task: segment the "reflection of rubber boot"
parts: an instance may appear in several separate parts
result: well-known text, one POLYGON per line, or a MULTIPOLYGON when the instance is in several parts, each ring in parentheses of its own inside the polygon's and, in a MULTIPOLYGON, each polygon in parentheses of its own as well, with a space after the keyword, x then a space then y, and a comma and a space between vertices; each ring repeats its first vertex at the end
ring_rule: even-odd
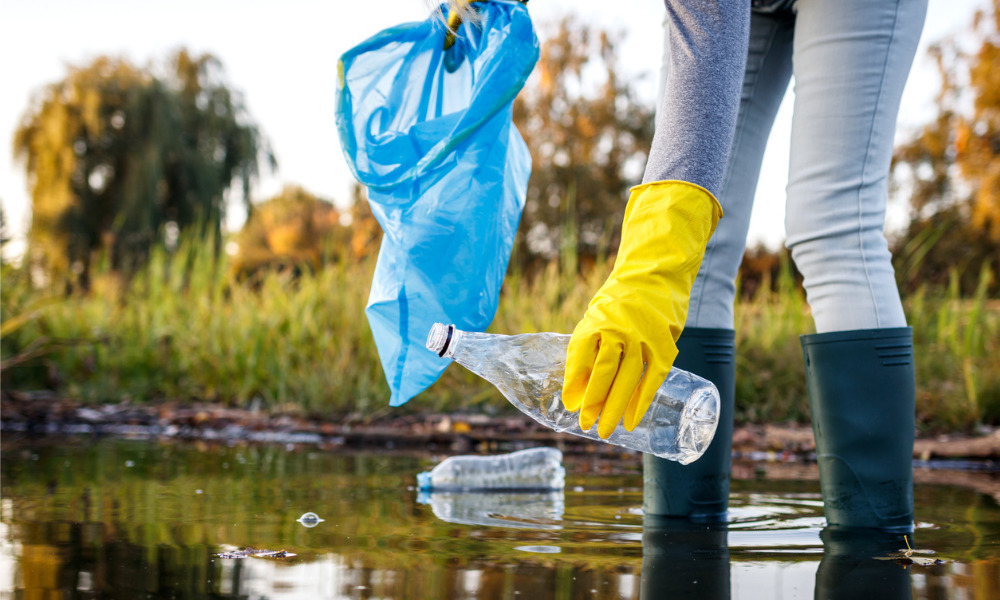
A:
POLYGON ((912 329, 900 328, 845 331, 808 335, 801 338, 820 478, 827 523, 841 527, 876 528, 900 532, 913 531, 912 460, 915 423, 915 379, 912 352, 912 329))
POLYGON ((814 597, 818 600, 833 599, 853 599, 871 597, 876 594, 880 600, 911 599, 910 571, 890 558, 906 546, 903 535, 868 529, 845 529, 829 526, 820 533, 824 544, 824 556, 817 571, 814 597))
POLYGON ((644 512, 648 514, 690 518, 696 520, 725 520, 728 507, 729 481, 732 444, 735 376, 734 330, 687 327, 677 342, 679 353, 673 365, 712 381, 718 389, 720 396, 720 420, 714 439, 702 457, 687 465, 645 454, 644 459, 644 512))
POLYGON ((730 563, 727 539, 727 527, 725 523, 693 523, 687 519, 645 514, 643 520, 643 554, 640 598, 644 600, 681 599, 713 600, 730 598, 730 563))

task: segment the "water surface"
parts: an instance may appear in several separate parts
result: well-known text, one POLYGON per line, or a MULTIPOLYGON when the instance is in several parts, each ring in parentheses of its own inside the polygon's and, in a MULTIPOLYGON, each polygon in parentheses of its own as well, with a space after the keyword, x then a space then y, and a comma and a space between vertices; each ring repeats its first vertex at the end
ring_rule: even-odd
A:
POLYGON ((910 554, 902 537, 846 538, 825 530, 815 465, 736 462, 728 524, 703 527, 642 516, 641 458, 631 453, 614 458, 566 455, 567 487, 562 493, 490 495, 420 494, 414 489, 416 474, 433 466, 445 455, 358 452, 310 446, 180 443, 79 438, 4 439, 0 494, 0 598, 505 598, 860 598, 1000 598, 1000 474, 987 472, 917 470, 915 494, 919 523, 910 554), (250 548, 295 554, 284 558, 221 558, 219 554, 250 548), (316 524, 297 521, 307 511, 324 519, 316 524))

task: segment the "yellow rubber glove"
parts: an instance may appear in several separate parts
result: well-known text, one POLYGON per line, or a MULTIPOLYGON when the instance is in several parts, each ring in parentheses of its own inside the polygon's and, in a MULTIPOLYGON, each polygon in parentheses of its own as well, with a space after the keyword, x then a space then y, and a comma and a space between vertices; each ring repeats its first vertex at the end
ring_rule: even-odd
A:
POLYGON ((579 410, 580 427, 586 431, 600 418, 598 433, 601 438, 608 438, 623 418, 626 429, 631 431, 643 417, 677 356, 676 342, 684 326, 691 290, 709 239, 722 215, 722 208, 712 194, 702 187, 682 181, 659 181, 632 188, 623 223, 620 247, 612 273, 591 301, 583 318, 574 330, 568 349, 562 401, 567 411, 579 410))

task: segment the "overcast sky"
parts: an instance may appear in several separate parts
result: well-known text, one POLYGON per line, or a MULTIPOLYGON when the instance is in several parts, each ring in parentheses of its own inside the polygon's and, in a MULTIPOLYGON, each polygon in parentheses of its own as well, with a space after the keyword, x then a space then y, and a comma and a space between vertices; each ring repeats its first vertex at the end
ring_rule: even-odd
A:
MULTIPOLYGON (((142 66, 150 61, 161 62, 172 50, 184 46, 197 53, 210 52, 222 60, 231 86, 243 92, 249 111, 270 141, 280 164, 278 172, 260 183, 256 198, 266 197, 288 183, 300 184, 315 194, 341 202, 346 200, 351 179, 337 139, 334 120, 335 66, 340 54, 377 32, 399 23, 424 19, 428 12, 426 0, 379 0, 373 3, 344 0, 175 0, 169 3, 137 0, 0 0, 0 196, 12 230, 20 237, 30 221, 30 202, 22 167, 14 163, 11 150, 13 133, 34 91, 65 76, 66 64, 84 64, 101 54, 123 56, 142 66)), ((657 0, 531 0, 528 7, 544 41, 544 25, 571 11, 586 21, 628 33, 622 51, 622 64, 639 78, 640 91, 652 103, 655 93, 662 36, 662 4, 657 0)), ((927 44, 965 29, 975 9, 985 4, 985 0, 931 0, 927 24, 902 105, 899 134, 904 134, 933 114, 932 102, 937 83, 933 65, 926 57, 927 44)), ((786 99, 771 137, 751 225, 750 239, 775 246, 785 238, 782 228, 784 179, 787 172, 787 142, 791 105, 786 99)))

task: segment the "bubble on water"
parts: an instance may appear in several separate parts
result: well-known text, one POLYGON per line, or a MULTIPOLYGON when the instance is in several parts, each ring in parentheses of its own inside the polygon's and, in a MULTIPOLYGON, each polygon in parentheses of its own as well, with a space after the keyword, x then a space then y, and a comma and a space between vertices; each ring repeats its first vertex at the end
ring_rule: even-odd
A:
POLYGON ((300 522, 304 526, 309 528, 314 527, 324 520, 319 517, 319 516, 312 512, 306 512, 296 521, 300 522))

